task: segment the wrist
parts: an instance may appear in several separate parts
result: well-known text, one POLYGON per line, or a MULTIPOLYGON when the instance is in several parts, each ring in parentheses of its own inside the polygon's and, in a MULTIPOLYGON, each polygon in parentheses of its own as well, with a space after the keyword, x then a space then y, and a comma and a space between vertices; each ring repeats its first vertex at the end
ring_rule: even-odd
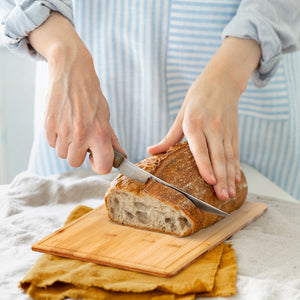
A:
POLYGON ((31 32, 28 36, 29 41, 32 47, 39 53, 49 62, 56 59, 65 53, 70 53, 72 49, 76 48, 76 45, 80 39, 77 34, 73 26, 69 21, 69 20, 57 12, 52 11, 50 15, 46 21, 40 26, 31 32))
POLYGON ((249 79, 252 73, 259 65, 260 60, 261 56, 261 48, 259 44, 254 40, 250 39, 244 39, 232 37, 227 37, 224 41, 222 45, 216 54, 215 58, 217 59, 220 66, 220 72, 224 72, 236 85, 240 91, 240 94, 246 89, 249 79))
POLYGON ((61 77, 63 73, 67 74, 75 61, 79 59, 86 64, 92 63, 92 58, 90 53, 76 32, 73 26, 67 18, 56 12, 52 12, 49 18, 39 27, 30 33, 29 40, 34 49, 42 55, 48 61, 50 76, 51 74, 52 79, 61 77))

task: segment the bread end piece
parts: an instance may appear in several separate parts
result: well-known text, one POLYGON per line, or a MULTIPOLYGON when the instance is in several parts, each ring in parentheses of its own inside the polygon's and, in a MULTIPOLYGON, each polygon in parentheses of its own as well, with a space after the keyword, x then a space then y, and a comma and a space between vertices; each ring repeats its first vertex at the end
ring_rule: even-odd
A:
MULTIPOLYGON (((131 179, 123 175, 119 175, 110 185, 105 197, 105 202, 109 218, 113 221, 121 224, 144 229, 171 234, 182 237, 192 234, 202 229, 215 223, 223 217, 200 210, 188 199, 177 191, 162 185, 150 179, 144 184, 131 179)), ((137 165, 152 174, 174 185, 192 195, 228 213, 230 213, 241 206, 246 198, 248 189, 246 179, 242 171, 241 182, 236 185, 236 196, 224 202, 217 197, 212 186, 206 183, 201 176, 186 141, 172 147, 165 153, 151 156, 140 162, 137 165)))

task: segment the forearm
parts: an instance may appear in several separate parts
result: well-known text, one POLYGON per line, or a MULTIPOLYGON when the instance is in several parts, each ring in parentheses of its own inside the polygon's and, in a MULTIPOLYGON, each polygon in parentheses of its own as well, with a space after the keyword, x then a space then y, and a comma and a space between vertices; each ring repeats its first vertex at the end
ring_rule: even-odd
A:
POLYGON ((231 79, 241 93, 246 89, 249 79, 254 70, 258 67, 261 56, 261 48, 259 44, 254 40, 250 39, 243 39, 231 37, 227 37, 224 41, 222 45, 217 52, 210 63, 214 65, 214 68, 218 68, 218 72, 222 72, 231 79))
POLYGON ((28 37, 32 47, 48 61, 49 66, 50 78, 52 81, 59 80, 63 77, 67 78, 66 75, 71 72, 71 69, 75 60, 80 61, 84 61, 90 65, 93 65, 90 53, 76 32, 74 26, 63 16, 59 13, 55 12, 51 12, 49 18, 39 27, 30 33, 28 37))
POLYGON ((51 12, 49 18, 40 26, 34 30, 29 34, 28 38, 32 47, 44 57, 48 62, 52 62, 53 59, 57 58, 57 56, 62 54, 75 48, 79 41, 80 40, 74 28, 70 22, 63 16, 59 13, 55 12, 51 12))
POLYGON ((52 11, 57 11, 71 22, 73 22, 72 0, 34 0, 20 1, 2 0, 0 6, 0 19, 1 33, 4 44, 13 52, 24 55, 29 55, 34 58, 39 59, 43 58, 32 48, 28 38, 28 34, 43 24, 47 19, 52 11))

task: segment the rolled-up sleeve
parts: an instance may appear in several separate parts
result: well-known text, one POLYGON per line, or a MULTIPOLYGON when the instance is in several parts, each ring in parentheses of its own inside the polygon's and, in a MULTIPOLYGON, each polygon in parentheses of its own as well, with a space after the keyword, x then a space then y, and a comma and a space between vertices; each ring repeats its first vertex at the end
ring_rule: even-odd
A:
POLYGON ((236 14, 230 22, 224 29, 222 34, 223 40, 226 36, 230 36, 248 39, 254 39, 261 45, 262 55, 259 67, 254 72, 251 77, 254 84, 260 87, 265 86, 275 73, 277 69, 282 54, 299 50, 300 46, 300 4, 299 0, 271 0, 267 1, 257 0, 242 0, 236 14))
POLYGON ((44 58, 36 52, 31 46, 27 37, 29 33, 39 26, 49 17, 51 10, 60 12, 63 15, 73 24, 73 17, 72 0, 25 0, 21 1, 9 0, 1 0, 0 8, 1 10, 1 30, 0 32, 2 40, 5 46, 13 52, 33 57, 33 58, 42 60, 44 58))

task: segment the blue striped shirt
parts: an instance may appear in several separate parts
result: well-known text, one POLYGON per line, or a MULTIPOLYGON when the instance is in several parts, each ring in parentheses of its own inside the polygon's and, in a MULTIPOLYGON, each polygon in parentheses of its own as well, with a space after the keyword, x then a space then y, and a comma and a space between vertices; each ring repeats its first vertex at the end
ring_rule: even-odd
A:
MULTIPOLYGON (((26 53, 41 59, 29 46, 25 35, 17 30, 23 24, 32 30, 35 25, 41 24, 42 16, 36 23, 35 16, 42 8, 45 18, 50 14, 44 12, 45 7, 62 13, 74 23, 77 31, 91 52, 104 94, 109 102, 111 113, 111 123, 130 159, 137 162, 147 156, 146 147, 159 141, 166 135, 178 112, 188 89, 203 70, 221 44, 226 35, 258 40, 262 47, 262 56, 260 66, 253 74, 246 90, 240 98, 239 107, 239 144, 241 161, 250 164, 299 200, 300 197, 300 52, 293 52, 299 49, 300 37, 300 8, 296 0, 267 2, 259 0, 201 0, 183 1, 169 0, 161 1, 137 0, 83 1, 75 0, 73 8, 70 1, 28 1, 25 6, 16 6, 10 1, 4 1, 7 5, 2 28, 8 47, 13 51, 26 53), (15 17, 21 11, 18 22, 15 17), (22 24, 25 13, 27 19, 22 24)), ((41 122, 39 122, 29 167, 31 171, 46 175, 71 170, 66 161, 57 158, 55 151, 47 145, 41 122)), ((42 106, 36 113, 42 115, 42 106)), ((88 168, 88 159, 83 165, 88 168)), ((29 32, 23 28, 23 32, 29 32)))

